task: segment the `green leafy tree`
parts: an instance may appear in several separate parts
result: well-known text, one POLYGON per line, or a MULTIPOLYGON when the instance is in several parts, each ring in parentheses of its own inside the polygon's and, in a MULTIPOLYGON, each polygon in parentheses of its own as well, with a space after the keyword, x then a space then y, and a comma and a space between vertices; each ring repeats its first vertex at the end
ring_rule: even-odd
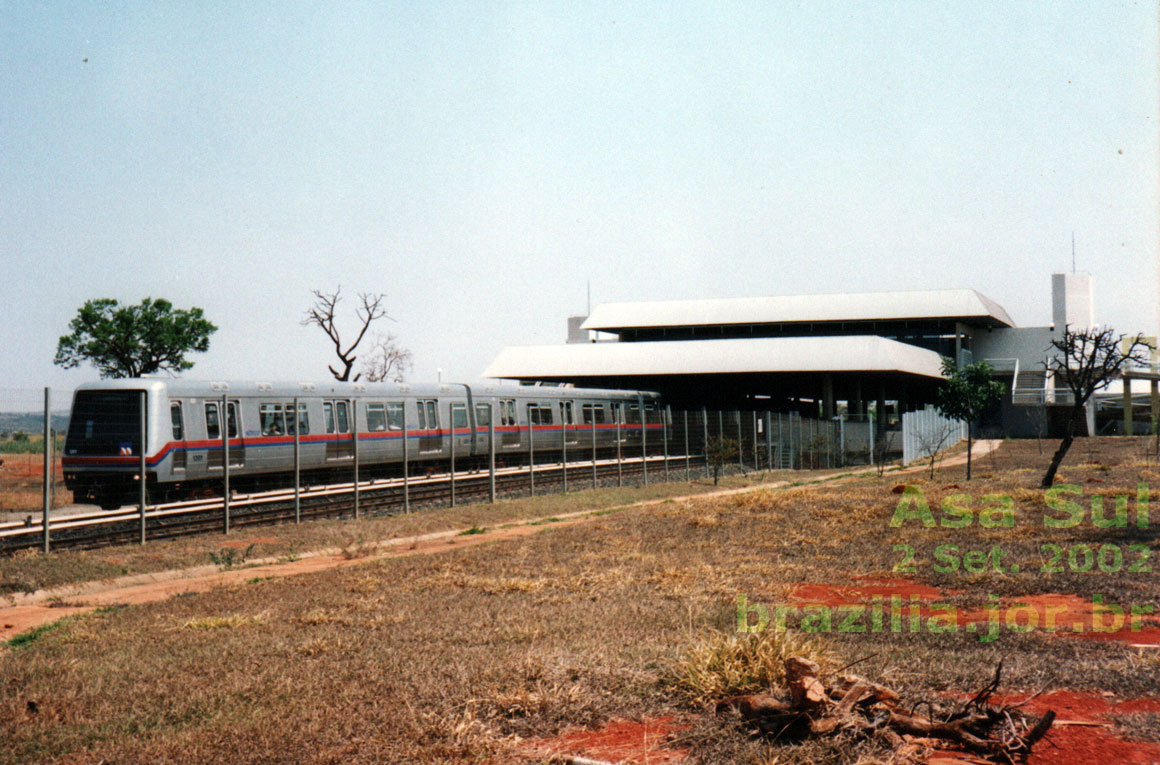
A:
POLYGON ((971 454, 973 443, 972 423, 980 417, 986 409, 998 401, 1007 387, 993 378, 993 369, 985 362, 977 362, 961 367, 952 359, 943 357, 942 371, 946 378, 944 386, 938 392, 937 408, 948 418, 966 422, 968 439, 967 456, 967 480, 971 479, 971 454))
POLYGON ((218 328, 204 318, 201 308, 176 309, 167 300, 146 298, 138 305, 120 306, 115 299, 103 298, 85 302, 69 325, 71 333, 60 338, 54 363, 65 368, 74 368, 85 362, 93 364, 104 378, 138 377, 160 371, 181 372, 194 366, 185 357, 187 353, 208 351, 210 335, 218 328))

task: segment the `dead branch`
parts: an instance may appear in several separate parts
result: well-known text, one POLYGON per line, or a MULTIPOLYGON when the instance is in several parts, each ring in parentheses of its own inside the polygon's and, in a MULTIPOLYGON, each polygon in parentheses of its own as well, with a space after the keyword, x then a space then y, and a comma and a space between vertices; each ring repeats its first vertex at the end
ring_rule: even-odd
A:
POLYGON ((902 708, 900 696, 889 688, 856 675, 841 674, 829 688, 821 681, 816 663, 800 657, 790 657, 785 661, 787 701, 772 695, 735 696, 724 699, 717 704, 717 714, 737 714, 763 734, 776 738, 796 739, 833 734, 840 730, 852 731, 856 735, 881 737, 893 747, 897 757, 912 757, 925 746, 950 746, 1001 763, 1025 762, 1033 746, 1045 736, 1056 719, 1052 710, 1039 717, 1022 712, 1021 704, 996 706, 989 703, 1001 683, 1002 661, 996 668, 993 678, 958 710, 943 719, 936 719, 934 705, 924 699, 914 703, 909 712, 902 708), (927 715, 916 714, 919 707, 926 707, 927 715))

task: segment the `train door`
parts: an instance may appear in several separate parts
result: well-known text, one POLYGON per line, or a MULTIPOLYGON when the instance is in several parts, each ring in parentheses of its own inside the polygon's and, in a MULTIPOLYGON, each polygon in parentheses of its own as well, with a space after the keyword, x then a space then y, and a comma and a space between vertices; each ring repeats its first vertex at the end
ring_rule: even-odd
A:
POLYGON ((327 441, 326 459, 331 460, 353 459, 353 442, 351 424, 352 420, 349 402, 345 400, 323 401, 323 409, 326 432, 330 437, 327 441))
POLYGON ((178 475, 183 475, 186 467, 185 433, 183 408, 181 401, 171 401, 170 408, 172 435, 172 439, 170 447, 172 456, 171 461, 171 470, 178 475))
POLYGON ((578 435, 574 427, 575 423, 574 414, 574 402, 570 401, 560 401, 561 424, 564 434, 565 443, 570 446, 578 443, 578 435))
MULTIPOLYGON (((227 434, 229 446, 230 467, 242 467, 245 463, 245 441, 240 437, 239 424, 239 403, 235 400, 228 402, 226 412, 227 434)), ((207 438, 212 441, 221 441, 221 401, 206 401, 204 407, 207 438)), ((220 470, 222 466, 222 451, 220 447, 211 447, 207 459, 207 468, 220 470)))
POLYGON ((516 405, 515 400, 500 400, 499 405, 499 423, 503 430, 500 440, 499 447, 507 449, 518 449, 521 444, 521 437, 518 425, 516 405))
POLYGON ((475 403, 475 454, 488 454, 490 451, 490 444, 489 440, 491 432, 490 425, 491 425, 492 407, 491 403, 475 403))
POLYGON ((439 424, 438 399, 416 400, 417 410, 417 420, 418 428, 421 432, 419 439, 419 454, 441 453, 442 449, 442 435, 439 424))

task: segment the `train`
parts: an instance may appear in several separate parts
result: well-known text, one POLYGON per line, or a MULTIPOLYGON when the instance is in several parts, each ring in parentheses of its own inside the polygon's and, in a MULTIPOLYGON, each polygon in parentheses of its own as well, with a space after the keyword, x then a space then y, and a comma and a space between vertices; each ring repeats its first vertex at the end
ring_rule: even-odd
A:
POLYGON ((87 383, 76 388, 62 456, 64 479, 76 502, 112 509, 138 501, 143 454, 147 501, 157 503, 221 495, 227 452, 230 490, 253 491, 294 486, 296 442, 300 482, 313 485, 350 480, 356 458, 360 478, 386 477, 444 470, 454 456, 457 469, 478 468, 489 464, 493 433, 496 464, 507 466, 546 461, 574 449, 579 456, 639 449, 649 430, 662 430, 666 414, 655 392, 532 386, 334 382, 195 381, 182 379, 133 378, 87 383))

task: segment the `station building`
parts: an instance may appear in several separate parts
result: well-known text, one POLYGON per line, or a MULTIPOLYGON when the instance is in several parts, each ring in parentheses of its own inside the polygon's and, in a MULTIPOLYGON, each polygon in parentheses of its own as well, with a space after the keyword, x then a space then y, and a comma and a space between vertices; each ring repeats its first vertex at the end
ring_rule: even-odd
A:
POLYGON ((485 377, 514 380, 524 384, 573 384, 577 386, 656 390, 673 406, 784 412, 825 419, 873 417, 884 430, 904 413, 935 403, 944 356, 960 362, 987 361, 1008 388, 1002 403, 983 419, 984 432, 1014 436, 1054 435, 1063 425, 1064 400, 1044 373, 1044 365, 1065 325, 1088 328, 1094 324, 1091 279, 1087 274, 1052 275, 1052 325, 1019 328, 1000 305, 973 289, 953 289, 611 303, 600 305, 587 317, 570 317, 566 344, 505 347, 484 372, 485 377))

